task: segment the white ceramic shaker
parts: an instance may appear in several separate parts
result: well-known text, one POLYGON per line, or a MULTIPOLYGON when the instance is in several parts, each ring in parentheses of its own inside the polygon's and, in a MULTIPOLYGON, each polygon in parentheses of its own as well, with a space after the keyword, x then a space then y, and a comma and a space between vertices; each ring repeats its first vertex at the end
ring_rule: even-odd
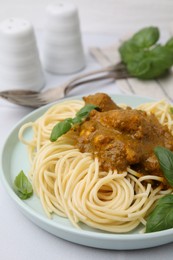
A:
POLYGON ((43 72, 40 61, 36 41, 34 31, 32 26, 29 21, 17 18, 10 18, 5 20, 0 23, 0 91, 10 89, 26 89, 39 91, 43 87, 44 83, 44 77, 43 72))
POLYGON ((84 68, 85 66, 85 61, 84 54, 81 37, 79 19, 78 15, 78 11, 75 5, 71 3, 65 3, 61 2, 56 4, 48 6, 46 10, 45 32, 44 45, 44 50, 43 61, 45 69, 51 73, 58 74, 68 74, 76 72, 84 68))

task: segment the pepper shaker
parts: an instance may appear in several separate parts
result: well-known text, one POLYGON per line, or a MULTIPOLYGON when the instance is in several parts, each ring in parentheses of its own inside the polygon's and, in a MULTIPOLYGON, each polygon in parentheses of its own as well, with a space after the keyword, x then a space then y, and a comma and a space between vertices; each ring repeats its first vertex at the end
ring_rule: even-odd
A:
POLYGON ((10 18, 1 22, 0 27, 0 90, 15 89, 26 89, 39 91, 43 87, 44 83, 44 76, 41 65, 38 52, 34 31, 32 26, 29 21, 18 18, 10 18))
POLYGON ((44 46, 43 63, 46 70, 52 73, 57 74, 68 74, 76 72, 84 68, 85 66, 85 61, 84 54, 81 37, 80 28, 78 13, 76 6, 70 3, 66 3, 60 2, 60 3, 48 6, 46 10, 45 34, 44 41, 44 46))

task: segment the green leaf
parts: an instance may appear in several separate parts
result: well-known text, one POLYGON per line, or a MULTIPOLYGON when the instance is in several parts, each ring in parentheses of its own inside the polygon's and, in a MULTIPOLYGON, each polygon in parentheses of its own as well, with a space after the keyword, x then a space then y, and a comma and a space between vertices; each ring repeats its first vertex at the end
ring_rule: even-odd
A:
POLYGON ((85 118, 86 118, 93 109, 97 109, 97 106, 90 104, 85 105, 83 108, 82 108, 76 113, 76 117, 85 118))
POLYGON ((133 76, 143 79, 152 79, 157 78, 160 76, 164 75, 173 64, 173 55, 165 46, 157 45, 152 50, 146 51, 145 50, 145 54, 141 60, 135 60, 134 56, 134 61, 128 64, 127 65, 128 72, 133 76), (137 71, 131 69, 132 64, 134 64, 132 68, 136 66, 137 71))
POLYGON ((155 232, 168 229, 173 228, 173 195, 171 194, 169 195, 167 195, 159 200, 158 201, 156 206, 152 212, 149 215, 147 219, 146 230, 147 233, 151 232, 155 232))
POLYGON ((33 195, 33 191, 32 186, 28 179, 22 170, 17 176, 14 181, 14 189, 17 195, 23 200, 25 200, 29 198, 33 195))
POLYGON ((164 176, 169 184, 172 186, 173 186, 173 152, 163 147, 159 146, 157 147, 155 147, 154 152, 159 162, 161 170, 163 171, 164 176))
POLYGON ((150 64, 149 60, 145 59, 138 62, 134 61, 128 63, 127 65, 127 69, 130 74, 131 75, 136 77, 143 78, 145 74, 146 75, 150 70, 150 64))
POLYGON ((82 108, 76 113, 76 117, 72 118, 68 118, 63 121, 56 124, 53 129, 51 133, 50 140, 50 141, 54 142, 61 136, 69 131, 72 127, 74 125, 82 123, 84 119, 88 116, 91 110, 99 108, 97 106, 90 104, 88 104, 82 108))
POLYGON ((134 60, 134 55, 135 55, 139 53, 139 49, 135 44, 133 41, 129 40, 124 42, 123 42, 119 49, 119 50, 121 57, 122 61, 125 63, 127 63, 134 60))
POLYGON ((169 194, 161 198, 157 201, 157 205, 166 204, 167 203, 168 204, 172 203, 173 205, 173 194, 169 194))
POLYGON ((80 117, 76 117, 72 119, 72 123, 74 124, 78 124, 82 123, 83 119, 80 117))
POLYGON ((136 77, 142 79, 154 79, 164 75, 167 73, 173 64, 173 38, 169 39, 169 41, 164 45, 157 44, 159 37, 159 31, 157 27, 148 27, 144 28, 136 33, 128 40, 122 43, 119 50, 121 56, 121 60, 123 61, 130 76, 136 77))
POLYGON ((170 107, 170 113, 173 114, 173 107, 170 107))
POLYGON ((65 120, 56 124, 53 129, 51 133, 50 139, 52 142, 56 141, 59 137, 66 133, 71 129, 72 125, 72 119, 65 119, 65 120))
POLYGON ((146 27, 148 28, 144 28, 139 31, 132 37, 132 41, 140 48, 145 49, 143 48, 148 48, 155 44, 159 39, 159 31, 157 27, 146 27))
POLYGON ((173 57, 172 53, 164 46, 158 45, 156 47, 151 50, 150 54, 152 58, 156 61, 157 61, 157 65, 162 67, 163 68, 171 68, 169 67, 173 65, 173 57))
POLYGON ((172 53, 173 51, 173 37, 172 37, 166 42, 165 47, 168 48, 172 53))

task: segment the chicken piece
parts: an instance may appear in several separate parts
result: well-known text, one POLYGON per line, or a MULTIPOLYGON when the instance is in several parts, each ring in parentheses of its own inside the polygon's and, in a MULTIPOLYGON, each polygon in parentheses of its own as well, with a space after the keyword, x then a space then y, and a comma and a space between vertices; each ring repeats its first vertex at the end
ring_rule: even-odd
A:
POLYGON ((98 93, 94 95, 90 95, 86 97, 83 97, 84 100, 86 104, 93 104, 100 108, 100 111, 106 111, 118 109, 122 109, 121 108, 117 106, 107 94, 103 93, 98 93))
POLYGON ((164 136, 164 146, 168 148, 169 149, 173 149, 172 144, 172 140, 173 138, 171 134, 168 130, 167 127, 162 126, 154 115, 152 113, 150 116, 144 111, 133 109, 121 109, 117 110, 114 110, 100 113, 95 110, 92 111, 90 115, 90 120, 96 121, 100 123, 103 127, 115 129, 121 132, 122 134, 130 136, 134 139, 140 139, 147 138, 146 142, 158 143, 158 139, 163 139, 164 136), (169 144, 170 139, 171 143, 169 144))

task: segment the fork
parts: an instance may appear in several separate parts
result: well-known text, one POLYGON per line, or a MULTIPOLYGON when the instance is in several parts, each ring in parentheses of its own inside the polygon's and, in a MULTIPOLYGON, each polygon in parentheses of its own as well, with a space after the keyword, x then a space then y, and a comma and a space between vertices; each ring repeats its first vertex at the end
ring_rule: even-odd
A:
POLYGON ((5 99, 10 102, 18 105, 36 108, 58 100, 59 99, 63 98, 74 88, 78 86, 82 85, 96 81, 108 79, 120 79, 125 78, 129 76, 123 64, 122 63, 118 63, 118 64, 110 66, 106 68, 93 71, 88 73, 82 74, 63 84, 58 87, 46 90, 47 91, 40 92, 29 90, 13 90, 1 91, 0 93, 0 97, 5 99), (99 75, 100 74, 102 75, 95 77, 90 77, 94 75, 99 75))

